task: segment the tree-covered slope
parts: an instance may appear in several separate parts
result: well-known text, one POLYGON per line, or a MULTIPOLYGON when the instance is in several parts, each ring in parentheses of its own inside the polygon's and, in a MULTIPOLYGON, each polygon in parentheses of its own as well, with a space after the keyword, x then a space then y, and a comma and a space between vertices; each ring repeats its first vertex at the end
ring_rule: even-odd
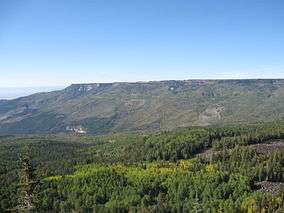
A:
POLYGON ((41 93, 9 101, 0 101, 0 134, 27 133, 53 133, 74 130, 82 130, 94 134, 127 131, 170 129, 191 126, 201 126, 261 121, 268 121, 284 117, 284 80, 270 80, 196 80, 126 83, 84 84, 72 85, 63 90, 46 93, 41 93))
POLYGON ((97 136, 81 136, 69 134, 17 136, 0 136, 0 212, 150 212, 160 212, 164 213, 177 212, 230 212, 234 213, 259 212, 284 212, 284 121, 267 123, 219 127, 196 127, 185 129, 181 131, 169 131, 147 134, 121 134, 97 136), (261 151, 269 146, 269 150, 261 151))

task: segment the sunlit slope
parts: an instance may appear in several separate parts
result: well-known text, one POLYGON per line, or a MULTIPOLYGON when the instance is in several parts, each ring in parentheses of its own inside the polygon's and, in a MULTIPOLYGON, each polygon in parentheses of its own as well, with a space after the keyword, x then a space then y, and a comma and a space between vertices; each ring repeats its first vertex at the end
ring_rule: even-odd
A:
POLYGON ((81 128, 88 133, 97 134, 114 132, 147 130, 170 129, 189 126, 203 126, 219 124, 266 121, 284 118, 284 80, 268 80, 199 80, 122 83, 90 84, 74 84, 62 90, 46 93, 41 93, 9 101, 0 101, 0 134, 63 132, 81 128))

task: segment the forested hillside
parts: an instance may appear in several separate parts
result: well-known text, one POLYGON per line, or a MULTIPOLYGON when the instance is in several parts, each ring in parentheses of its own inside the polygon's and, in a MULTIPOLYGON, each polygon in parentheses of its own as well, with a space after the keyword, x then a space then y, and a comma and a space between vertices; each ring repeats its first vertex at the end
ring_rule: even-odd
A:
POLYGON ((284 121, 275 122, 237 125, 221 127, 195 127, 181 130, 147 134, 119 134, 99 136, 81 136, 69 134, 53 135, 13 136, 0 137, 0 181, 1 185, 0 194, 0 212, 11 211, 52 212, 184 212, 284 212, 284 121))
POLYGON ((87 84, 74 84, 62 90, 48 93, 41 93, 9 101, 0 101, 0 134, 31 134, 40 133, 79 132, 93 134, 101 134, 117 132, 127 132, 151 130, 170 130, 192 126, 202 126, 232 124, 262 121, 269 121, 284 118, 284 80, 195 80, 127 83, 87 84))

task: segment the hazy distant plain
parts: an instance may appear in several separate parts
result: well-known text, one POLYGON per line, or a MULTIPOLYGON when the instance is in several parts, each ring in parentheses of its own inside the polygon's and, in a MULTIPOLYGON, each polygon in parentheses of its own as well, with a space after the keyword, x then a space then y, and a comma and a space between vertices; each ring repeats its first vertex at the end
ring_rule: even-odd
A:
POLYGON ((0 86, 0 100, 3 99, 13 99, 29 95, 40 92, 49 92, 55 90, 63 89, 65 87, 63 86, 57 86, 55 87, 9 87, 5 87, 1 88, 0 86))

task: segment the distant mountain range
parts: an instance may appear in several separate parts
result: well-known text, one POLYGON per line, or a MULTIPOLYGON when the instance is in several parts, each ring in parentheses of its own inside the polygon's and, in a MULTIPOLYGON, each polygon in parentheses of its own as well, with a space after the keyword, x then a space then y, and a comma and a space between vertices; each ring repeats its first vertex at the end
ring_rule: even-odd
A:
POLYGON ((72 132, 95 134, 129 131, 160 130, 168 130, 182 127, 216 125, 275 120, 284 119, 284 79, 264 79, 260 80, 200 80, 168 81, 125 83, 111 83, 75 84, 61 90, 36 94, 12 100, 0 100, 0 134, 18 134, 72 132))

